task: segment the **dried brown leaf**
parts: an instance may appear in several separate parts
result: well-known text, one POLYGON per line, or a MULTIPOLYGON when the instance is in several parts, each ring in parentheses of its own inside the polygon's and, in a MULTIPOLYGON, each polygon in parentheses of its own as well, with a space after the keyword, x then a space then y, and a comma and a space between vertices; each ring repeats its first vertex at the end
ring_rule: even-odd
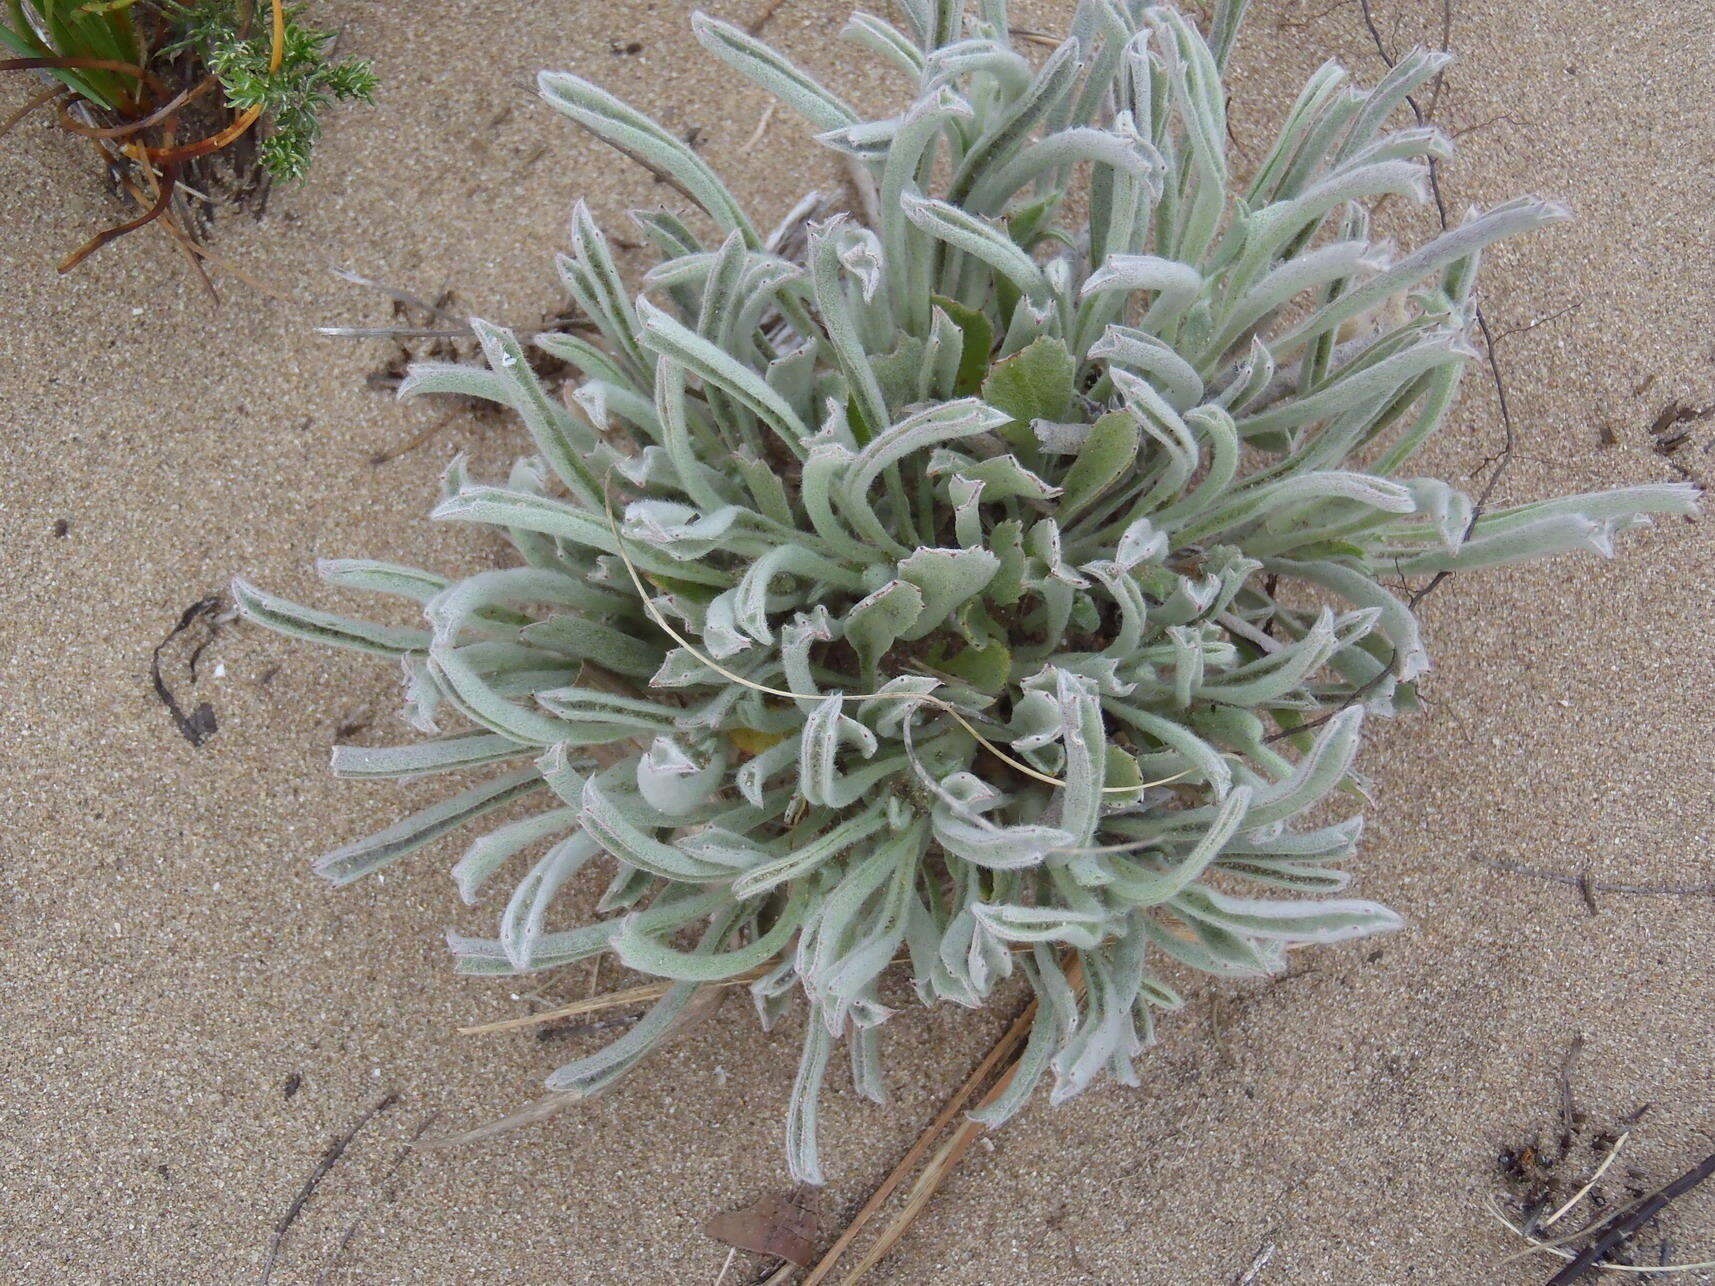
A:
POLYGON ((714 1216, 705 1224, 704 1233, 721 1243, 764 1256, 786 1260, 800 1268, 808 1267, 813 1260, 818 1228, 817 1204, 819 1194, 815 1188, 802 1184, 790 1190, 769 1192, 750 1205, 714 1216))

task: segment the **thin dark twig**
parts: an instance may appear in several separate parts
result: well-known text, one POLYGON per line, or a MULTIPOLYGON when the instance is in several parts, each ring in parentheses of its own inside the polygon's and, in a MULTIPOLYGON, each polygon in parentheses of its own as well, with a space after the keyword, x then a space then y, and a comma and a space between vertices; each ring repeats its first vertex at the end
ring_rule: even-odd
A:
MULTIPOLYGON (((1493 466, 1486 482, 1476 501, 1465 535, 1466 540, 1485 511, 1487 504, 1511 459, 1516 445, 1516 437, 1505 383, 1495 349, 1495 340, 1484 312, 1480 304, 1473 304, 1474 315, 1484 339, 1487 360, 1497 398, 1499 418, 1503 429, 1503 444, 1500 451, 1484 459, 1479 468, 1493 466)), ((1433 167, 1431 173, 1434 182, 1433 167)))
POLYGON ((1515 336, 1524 334, 1560 319, 1582 308, 1585 302, 1575 301, 1530 322, 1509 328, 1498 333, 1493 339, 1496 344, 1515 336))
POLYGON ((1557 1084, 1560 1100, 1560 1114, 1563 1127, 1568 1133, 1576 1128, 1576 1107, 1572 1084, 1573 1068, 1584 1048, 1584 1038, 1581 1032, 1576 1032, 1570 1042, 1557 1072, 1557 1084))
POLYGON ((325 1177, 344 1154, 356 1137, 374 1117, 392 1107, 400 1096, 395 1092, 390 1092, 366 1110, 350 1128, 330 1144, 276 1225, 260 1279, 260 1286, 268 1286, 285 1237, 325 1177))
POLYGON ((67 88, 57 84, 50 86, 28 100, 0 123, 0 138, 2 138, 31 113, 41 107, 70 92, 67 88))
MULTIPOLYGON (((1515 452, 1516 436, 1507 388, 1496 353, 1496 339, 1481 304, 1473 301, 1474 318, 1483 337, 1486 357, 1496 395, 1498 413, 1503 433, 1503 444, 1499 451, 1483 459, 1477 470, 1490 469, 1490 473, 1476 501, 1464 535, 1468 540, 1515 452)), ((1445 232, 1451 227, 1448 206, 1441 184, 1439 158, 1431 156, 1427 162, 1429 181, 1441 228, 1445 232)), ((1363 20, 1385 65, 1391 69, 1396 63, 1375 21, 1370 0, 1358 0, 1363 20)), ((1436 74, 1429 110, 1420 105, 1413 95, 1405 99, 1419 126, 1430 124, 1444 71, 1436 74)), ((1442 0, 1442 51, 1447 51, 1451 42, 1452 0, 1442 0)), ((1430 583, 1422 595, 1438 586, 1447 576, 1440 572, 1430 583)))
POLYGON ((1687 897, 1715 897, 1715 881, 1697 884, 1649 884, 1588 880, 1583 876, 1560 871, 1532 867, 1508 860, 1497 860, 1474 857, 1474 861, 1493 870, 1562 884, 1578 889, 1586 887, 1595 892, 1610 894, 1687 897))
MULTIPOLYGON (((1444 51, 1450 50, 1453 20, 1453 0, 1442 0, 1441 17, 1440 48, 1444 51)), ((1445 68, 1437 72, 1431 83, 1431 91, 1429 103, 1425 113, 1425 120, 1432 120, 1436 113, 1441 96, 1445 78, 1445 68)))
POLYGON ((1609 1252, 1652 1219, 1669 1204, 1715 1174, 1715 1155, 1711 1155, 1625 1214, 1614 1218, 1603 1233, 1547 1282, 1544 1286, 1569 1286, 1589 1275, 1609 1252))
POLYGON ((441 1114, 438 1109, 427 1114, 420 1122, 376 1185, 363 1207, 352 1221, 317 1279, 318 1286, 326 1282, 355 1237, 363 1221, 378 1202, 387 1186, 395 1177, 414 1151, 416 1145, 428 1128, 441 1114))
POLYGON ((1307 29, 1317 22, 1350 5, 1353 0, 1334 0, 1328 6, 1321 10, 1301 18, 1281 18, 1277 25, 1280 30, 1296 30, 1307 29))
MULTIPOLYGON (((1484 458, 1477 468, 1491 471, 1476 499, 1460 542, 1469 541, 1515 451, 1516 435, 1507 387, 1496 353, 1496 339, 1480 303, 1473 301, 1472 312, 1484 341, 1486 359, 1495 393, 1504 442, 1498 452, 1484 458)), ((1388 661, 1373 677, 1324 714, 1289 729, 1280 729, 1264 738, 1266 744, 1320 727, 1379 688, 1399 657, 1395 646, 1388 661)), ((1442 232, 1450 230, 1449 210, 1440 180, 1439 158, 1432 156, 1426 160, 1430 187, 1442 232)), ((1391 70, 1396 62, 1376 22, 1369 0, 1358 0, 1361 17, 1384 64, 1391 70)), ((1408 599, 1407 608, 1412 612, 1453 574, 1445 570, 1438 572, 1408 599)), ((1429 110, 1425 110, 1412 95, 1405 99, 1419 125, 1429 124, 1444 72, 1437 72, 1429 110)), ((1450 46, 1453 10, 1451 0, 1442 0, 1442 51, 1450 46)))
MULTIPOLYGON (((1376 22, 1369 0, 1358 0, 1363 20, 1382 60, 1391 70, 1396 60, 1389 50, 1376 22)), ((1453 0, 1441 0, 1440 49, 1445 52, 1450 49, 1453 20, 1453 0)), ((1412 105, 1422 124, 1432 119, 1440 94, 1445 72, 1438 72, 1432 81, 1430 105, 1427 111, 1419 111, 1412 105)))
POLYGON ((452 423, 466 407, 458 406, 444 414, 397 447, 390 449, 380 449, 369 457, 369 464, 377 467, 388 463, 416 449, 434 437, 452 423))
POLYGON ((1502 113, 1473 124, 1459 127, 1448 131, 1451 138, 1457 140, 1470 137, 1504 123, 1521 126, 1525 123, 1511 113, 1502 113))

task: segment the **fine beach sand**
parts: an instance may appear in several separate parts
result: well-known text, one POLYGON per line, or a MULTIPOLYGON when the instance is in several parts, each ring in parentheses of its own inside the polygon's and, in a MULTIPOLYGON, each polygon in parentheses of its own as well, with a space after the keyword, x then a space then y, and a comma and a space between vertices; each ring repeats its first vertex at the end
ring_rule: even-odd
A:
MULTIPOLYGON (((212 248, 279 289, 275 300, 217 272, 225 303, 215 309, 164 236, 145 231, 60 279, 53 263, 113 211, 84 148, 33 118, 0 147, 0 460, 0 746, 6 807, 0 834, 0 1279, 27 1282, 255 1282, 277 1224, 330 1141, 391 1090, 399 1100, 357 1136, 288 1232, 273 1282, 712 1283, 727 1253, 699 1225, 783 1182, 782 1117, 796 1055, 798 1019, 767 1035, 736 999, 616 1092, 528 1131, 392 1165, 408 1138, 479 1125, 530 1100, 547 1071, 613 1034, 459 1036, 457 1025, 530 1012, 529 987, 453 977, 441 930, 486 930, 498 908, 458 906, 440 849, 341 891, 311 875, 308 858, 435 797, 435 787, 332 782, 325 758, 337 728, 370 745, 405 739, 391 666, 235 626, 169 677, 187 706, 208 701, 220 727, 199 749, 180 736, 149 685, 150 656, 186 607, 241 573, 286 594, 351 607, 312 578, 314 557, 365 554, 454 571, 493 563, 500 549, 485 533, 426 522, 439 471, 458 449, 492 473, 519 448, 513 425, 468 417, 388 465, 368 463, 442 414, 363 387, 386 346, 316 337, 314 323, 385 324, 386 301, 327 272, 336 264, 522 327, 558 305, 550 262, 576 195, 620 232, 623 209, 672 195, 534 100, 537 68, 579 70, 698 140, 766 224, 835 171, 783 110, 748 153, 764 100, 699 50, 678 2, 348 3, 314 5, 381 74, 380 106, 334 113, 309 182, 276 194, 262 223, 227 216, 212 248)), ((1501 1264, 1519 1245, 1487 1212, 1501 1150, 1555 1129, 1557 1068, 1577 1032, 1576 1105, 1599 1127, 1649 1105, 1610 1176, 1655 1187, 1715 1149, 1715 992, 1707 980, 1715 898, 1579 890, 1483 864, 1513 863, 1639 886, 1697 885, 1710 880, 1715 803, 1715 556, 1708 519, 1634 532, 1613 562, 1586 557, 1449 582, 1423 608, 1434 659, 1425 713, 1378 727, 1362 762, 1374 797, 1355 890, 1403 912, 1405 934, 1297 955, 1286 977, 1247 986, 1195 982, 1133 1090, 1107 1085, 1058 1110, 1041 1101, 972 1152, 873 1282, 1232 1284, 1258 1263, 1255 1286, 1544 1282, 1549 1261, 1501 1264)), ((1460 0, 1438 121, 1467 134, 1442 179, 1454 209, 1530 191, 1571 204, 1578 220, 1490 255, 1484 292, 1519 440, 1498 501, 1677 477, 1648 432, 1665 403, 1715 404, 1715 96, 1702 65, 1715 44, 1715 0, 1460 0)), ((908 1009, 886 1029, 891 1106, 865 1104, 832 1075, 823 1113, 830 1229, 858 1206, 1015 1013, 1015 993, 989 1014, 908 1009)), ((1254 157, 1307 74, 1330 55, 1372 81, 1382 69, 1355 2, 1257 0, 1235 70, 1233 136, 1254 157)), ((784 0, 766 35, 855 101, 880 109, 903 89, 833 37, 847 0, 784 0)), ((1460 412, 1423 470, 1466 479, 1500 442, 1493 389, 1474 368, 1460 412)), ((1662 1225, 1681 1259, 1715 1259, 1715 1185, 1676 1204, 1662 1225)), ((1438 5, 1374 0, 1390 49, 1438 40, 1438 5)), ((1715 422, 1698 421, 1675 460, 1703 481, 1715 472, 1715 422)), ((1018 5, 1019 25, 1063 31, 1070 2, 1018 5)), ((759 17, 768 0, 707 4, 739 23, 759 17)), ((0 115, 30 90, 0 81, 0 115)))

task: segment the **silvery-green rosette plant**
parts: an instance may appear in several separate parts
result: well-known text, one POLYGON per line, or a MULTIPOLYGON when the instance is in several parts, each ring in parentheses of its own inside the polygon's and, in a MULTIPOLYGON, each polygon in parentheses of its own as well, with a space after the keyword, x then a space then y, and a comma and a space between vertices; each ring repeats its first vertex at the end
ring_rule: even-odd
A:
POLYGON ((1170 7, 1083 0, 1064 44, 1036 61, 1012 47, 1002 0, 902 0, 905 30, 859 12, 844 33, 882 58, 915 95, 900 114, 871 121, 754 37, 701 14, 694 27, 708 49, 794 110, 851 166, 867 218, 802 205, 770 236, 684 141, 570 73, 539 78, 547 102, 669 183, 695 210, 634 215, 660 256, 633 296, 589 210, 577 205, 559 276, 594 331, 540 334, 535 343, 580 372, 562 400, 544 388, 513 333, 476 321, 486 365, 420 364, 403 391, 483 397, 515 410, 535 445, 502 482, 477 480, 455 461, 433 517, 498 527, 520 562, 457 580, 371 560, 323 563, 333 584, 419 600, 423 628, 368 625, 235 585, 242 611, 279 631, 402 660, 416 744, 334 750, 339 776, 400 777, 492 766, 497 775, 319 860, 332 881, 356 880, 507 804, 529 808, 472 842, 452 872, 467 902, 518 863, 495 938, 451 937, 461 972, 502 976, 555 969, 605 953, 673 985, 625 1036, 552 1074, 549 1089, 590 1096, 645 1059, 709 984, 746 977, 765 1024, 800 993, 809 1013, 786 1134, 792 1174, 819 1183, 815 1107, 830 1057, 843 1041, 858 1091, 882 1098, 877 1032, 906 992, 886 979, 901 964, 918 1001, 978 1007, 1020 972, 1041 1005, 1016 1077, 981 1119, 1003 1121, 1048 1077, 1061 1101, 1106 1073, 1131 1084, 1156 1012, 1181 1003, 1156 968, 1170 962, 1228 977, 1270 974, 1294 944, 1334 942, 1399 926, 1384 906, 1340 897, 1359 822, 1304 819, 1351 776, 1363 717, 1409 707, 1427 661, 1409 594, 1429 578, 1568 550, 1598 550, 1649 515, 1690 513, 1693 489, 1659 484, 1475 513, 1468 495, 1409 466, 1446 414, 1470 358, 1477 259, 1487 245, 1562 217, 1554 205, 1511 200, 1402 255, 1370 236, 1368 208, 1387 197, 1421 201, 1442 134, 1386 122, 1445 59, 1418 51, 1365 93, 1332 64, 1317 72, 1248 182, 1230 171, 1222 71, 1243 5, 1219 5, 1207 36, 1170 7), (609 878, 593 924, 553 923, 570 881, 592 866, 609 878))

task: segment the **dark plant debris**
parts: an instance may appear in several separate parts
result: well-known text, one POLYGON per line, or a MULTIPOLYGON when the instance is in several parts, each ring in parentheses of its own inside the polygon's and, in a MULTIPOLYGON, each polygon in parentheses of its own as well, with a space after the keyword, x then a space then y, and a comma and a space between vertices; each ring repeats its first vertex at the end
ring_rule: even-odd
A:
MULTIPOLYGON (((390 342, 387 356, 364 377, 367 388, 396 391, 415 362, 430 360, 480 365, 480 347, 463 318, 466 312, 457 293, 449 287, 430 299, 347 272, 337 272, 343 279, 381 292, 391 300, 390 324, 381 327, 334 327, 331 333, 348 338, 381 338, 390 342)), ((454 395, 439 400, 446 409, 427 425, 398 444, 372 452, 368 462, 377 468, 420 448, 464 416, 485 427, 506 424, 506 415, 499 406, 482 399, 454 395)), ((557 394, 571 369, 568 364, 533 345, 526 345, 527 362, 546 387, 557 394)), ((590 324, 567 309, 548 315, 524 332, 525 338, 545 331, 588 330, 590 324)))
POLYGON ((390 1091, 363 1112, 352 1126, 330 1142, 315 1166, 275 1226, 260 1278, 261 1286, 268 1286, 286 1236, 321 1183, 350 1147, 357 1136, 375 1117, 389 1110, 398 1102, 399 1094, 390 1091))
POLYGON ((355 1238, 364 1220, 384 1197, 391 1199, 393 1195, 388 1188, 407 1161, 414 1153, 423 1136, 440 1114, 438 1110, 429 1112, 420 1121, 378 1182, 364 1205, 349 1225, 329 1260, 316 1279, 317 1286, 324 1286, 355 1238))
POLYGON ((563 1039, 577 1034, 632 1026, 642 1017, 641 1012, 629 1015, 578 1020, 574 1019, 544 1025, 535 1029, 535 1039, 540 1045, 563 1039))
POLYGON ((1657 452, 1668 455, 1681 444, 1686 436, 1683 432, 1674 432, 1677 426, 1709 419, 1715 416, 1715 403, 1701 407, 1692 406, 1675 397, 1665 405, 1652 423, 1649 430, 1651 436, 1659 439, 1656 445, 1657 452))
POLYGON ((390 326, 373 328, 372 334, 359 331, 356 337, 389 338, 390 344, 389 356, 366 374, 365 383, 368 388, 392 391, 397 390, 412 362, 424 360, 456 361, 467 354, 472 344, 459 342, 469 338, 468 331, 457 311, 457 295, 449 287, 430 300, 390 288, 349 273, 339 273, 343 278, 379 290, 391 299, 390 326))
POLYGON ((746 24, 746 32, 753 37, 760 37, 768 26, 784 5, 785 0, 769 0, 756 17, 746 24))
POLYGON ((1581 1032, 1573 1036, 1555 1071, 1556 1098, 1553 1124, 1523 1132, 1517 1142, 1502 1149, 1497 1158, 1497 1172, 1507 1198, 1503 1204, 1509 1217, 1532 1241, 1550 1241, 1571 1257, 1544 1286, 1568 1286, 1594 1277, 1603 1266, 1659 1268, 1670 1263, 1674 1249, 1654 1224, 1670 1204, 1715 1174, 1715 1155, 1703 1160, 1666 1184, 1659 1184, 1642 1170, 1622 1163, 1615 1153, 1654 1105, 1646 1103, 1620 1118, 1601 1119, 1579 1107, 1573 1079, 1586 1043, 1581 1032))
POLYGON ((1561 319, 1583 308, 1583 301, 1576 301, 1527 322, 1516 325, 1495 333, 1493 342, 1498 344, 1505 340, 1527 333, 1561 319))
MULTIPOLYGON (((1670 466, 1684 479, 1701 483, 1702 479, 1685 461, 1696 444, 1693 426, 1715 419, 1715 401, 1699 406, 1676 396, 1663 406, 1649 427, 1653 451, 1667 459, 1670 466)), ((1701 444, 1701 454, 1707 454, 1715 445, 1715 437, 1701 444)))
POLYGON ((1595 893, 1624 895, 1702 898, 1715 896, 1715 881, 1677 884, 1592 880, 1587 869, 1577 874, 1556 870, 1533 867, 1510 860, 1499 860, 1473 856, 1475 862, 1492 870, 1565 885, 1576 889, 1593 913, 1597 908, 1594 898, 1595 893))
POLYGON ((337 745, 348 741, 369 728, 374 721, 366 714, 343 720, 334 728, 333 740, 337 745))
POLYGON ((818 1228, 818 1190, 802 1184, 788 1190, 767 1193, 750 1205, 714 1216, 704 1225, 705 1234, 725 1245, 806 1268, 813 1262, 818 1228))
POLYGON ((183 667, 191 687, 197 682, 197 665, 203 653, 219 634, 222 622, 223 598, 219 593, 198 600, 185 609, 168 635, 153 649, 150 670, 153 691, 168 711, 180 733, 195 747, 201 747, 218 729, 216 715, 210 703, 201 702, 187 715, 163 676, 163 656, 171 651, 184 653, 183 667))
MULTIPOLYGON (((1569 1286, 1588 1277, 1606 1263, 1617 1262, 1611 1255, 1628 1245, 1636 1234, 1647 1227, 1670 1204, 1702 1183, 1715 1173, 1715 1154, 1712 1154, 1667 1184, 1659 1188, 1627 1211, 1618 1212, 1602 1222, 1591 1233, 1589 1243, 1545 1286, 1569 1286)), ((1665 1243, 1657 1257, 1658 1265, 1666 1259, 1665 1243)))

